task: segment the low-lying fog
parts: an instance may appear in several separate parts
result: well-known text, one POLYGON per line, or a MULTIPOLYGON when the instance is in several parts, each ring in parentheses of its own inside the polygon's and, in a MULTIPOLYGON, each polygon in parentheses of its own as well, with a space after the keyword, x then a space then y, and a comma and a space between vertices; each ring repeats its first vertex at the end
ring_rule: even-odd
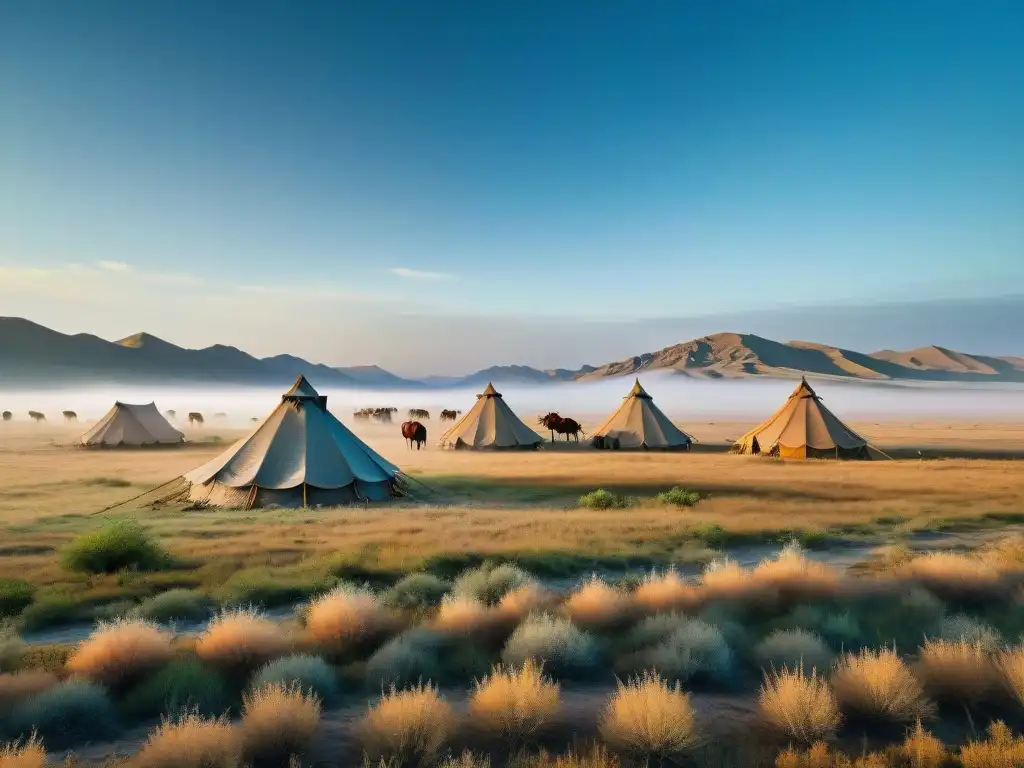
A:
MULTIPOLYGON (((1013 420, 1024 419, 1024 385, 900 384, 829 381, 811 381, 829 408, 846 419, 908 419, 929 417, 953 420, 981 418, 1013 420)), ((226 389, 202 388, 106 387, 30 392, 0 390, 0 411, 11 411, 16 421, 28 421, 28 410, 42 411, 50 421, 60 420, 62 410, 74 410, 82 421, 100 418, 116 400, 131 403, 154 402, 162 412, 173 408, 182 417, 190 411, 202 412, 208 420, 217 412, 227 413, 227 422, 237 426, 248 426, 253 417, 263 417, 280 401, 281 391, 250 388, 226 389)), ((781 404, 797 383, 790 380, 705 381, 653 372, 639 379, 665 413, 676 419, 741 419, 765 417, 781 404)), ((602 416, 618 406, 632 386, 632 376, 581 383, 568 383, 534 386, 509 384, 497 386, 510 406, 524 417, 551 410, 581 418, 602 416)), ((409 390, 336 389, 322 388, 331 411, 348 422, 353 410, 365 407, 396 406, 400 418, 408 408, 469 410, 482 387, 409 390)))

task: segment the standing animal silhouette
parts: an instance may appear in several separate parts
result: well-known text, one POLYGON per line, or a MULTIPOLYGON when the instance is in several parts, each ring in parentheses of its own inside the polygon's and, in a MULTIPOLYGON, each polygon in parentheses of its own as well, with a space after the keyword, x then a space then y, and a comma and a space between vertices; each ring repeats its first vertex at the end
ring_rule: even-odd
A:
POLYGON ((417 421, 408 421, 401 424, 401 432, 403 436, 407 441, 409 449, 411 449, 414 443, 418 451, 425 445, 427 439, 427 432, 425 426, 417 421))

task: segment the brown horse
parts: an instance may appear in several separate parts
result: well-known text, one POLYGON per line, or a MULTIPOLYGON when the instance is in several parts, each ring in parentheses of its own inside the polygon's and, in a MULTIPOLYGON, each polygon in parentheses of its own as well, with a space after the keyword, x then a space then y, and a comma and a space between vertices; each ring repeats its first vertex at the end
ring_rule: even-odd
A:
POLYGON ((66 410, 62 412, 65 422, 70 422, 68 423, 76 422, 78 418, 76 411, 66 410))
POLYGON ((188 422, 191 427, 194 423, 199 426, 203 426, 204 422, 204 418, 202 414, 198 412, 190 412, 188 415, 188 422))
POLYGON ((30 410, 28 413, 29 417, 34 421, 38 423, 39 422, 46 421, 46 418, 44 414, 40 412, 30 410))
POLYGON ((14 418, 12 412, 8 411, 4 411, 2 415, 2 420, 5 421, 10 421, 14 418))
POLYGON ((401 428, 402 436, 407 440, 409 449, 411 449, 414 443, 419 451, 427 441, 427 432, 425 426, 417 421, 411 421, 402 423, 401 428))
POLYGON ((584 438, 586 435, 579 423, 573 419, 561 417, 558 413, 552 412, 538 419, 538 423, 549 429, 551 433, 551 443, 555 442, 554 433, 565 435, 566 442, 571 435, 575 441, 579 443, 579 435, 583 434, 584 438))
POLYGON ((445 409, 440 412, 440 421, 444 422, 447 421, 456 421, 461 412, 456 410, 445 409))

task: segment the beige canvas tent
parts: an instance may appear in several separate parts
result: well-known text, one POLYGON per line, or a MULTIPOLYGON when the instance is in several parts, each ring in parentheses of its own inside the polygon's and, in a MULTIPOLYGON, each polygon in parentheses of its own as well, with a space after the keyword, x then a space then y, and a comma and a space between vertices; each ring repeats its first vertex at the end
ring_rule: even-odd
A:
POLYGON ((593 433, 593 446, 604 448, 671 450, 688 450, 693 442, 692 437, 676 427, 654 403, 652 398, 637 381, 618 409, 607 418, 593 433))
POLYGON ((777 456, 784 458, 822 458, 869 459, 868 443, 828 410, 806 380, 802 379, 785 404, 766 421, 740 438, 734 445, 733 450, 738 453, 777 456))
POLYGON ((399 469, 373 451, 326 409, 327 398, 319 394, 301 375, 295 385, 282 396, 281 403, 258 427, 218 457, 184 476, 189 485, 188 499, 221 507, 248 508, 275 505, 289 507, 335 505, 356 502, 385 500, 398 494, 396 482, 399 469))
POLYGON ((483 392, 477 396, 476 404, 450 429, 441 437, 441 446, 449 448, 498 449, 530 449, 538 447, 544 440, 522 422, 505 402, 501 394, 489 383, 483 392))
POLYGON ((80 445, 88 447, 101 447, 171 445, 183 443, 184 435, 172 426, 159 412, 154 403, 144 404, 131 404, 116 402, 107 414, 80 437, 80 445))

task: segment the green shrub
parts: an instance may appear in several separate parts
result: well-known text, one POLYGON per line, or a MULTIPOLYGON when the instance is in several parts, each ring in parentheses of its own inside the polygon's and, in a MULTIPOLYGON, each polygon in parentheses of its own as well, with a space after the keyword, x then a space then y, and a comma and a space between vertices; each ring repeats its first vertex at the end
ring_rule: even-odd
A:
POLYGON ((201 593, 193 590, 185 589, 172 589, 144 600, 133 612, 137 616, 148 620, 160 622, 169 622, 179 620, 200 620, 208 617, 214 605, 213 601, 201 593))
POLYGON ((0 579, 0 617, 16 616, 32 602, 35 588, 27 582, 16 579, 0 579))
POLYGON ((326 708, 334 705, 340 700, 340 690, 335 670, 320 657, 308 655, 291 655, 272 661, 260 669, 251 681, 251 688, 257 689, 276 684, 288 688, 296 686, 307 694, 311 693, 316 695, 326 708))
POLYGON ((20 661, 20 669, 30 669, 41 670, 57 674, 61 673, 68 659, 75 650, 75 645, 58 643, 56 644, 38 644, 26 645, 23 649, 20 661))
POLYGON ((19 668, 25 648, 25 644, 19 636, 13 632, 0 627, 0 673, 14 671, 19 668))
POLYGON ((84 742, 102 741, 114 737, 118 731, 118 721, 112 701, 104 688, 96 684, 79 680, 69 680, 34 696, 17 706, 9 719, 17 736, 26 737, 35 730, 50 750, 68 748, 84 742))
POLYGON ((165 714, 171 715, 184 710, 197 710, 205 716, 219 716, 229 707, 232 698, 227 684, 217 672, 194 659, 180 659, 170 663, 129 691, 122 702, 122 710, 137 719, 153 718, 165 714))
POLYGON ((801 629, 775 631, 758 644, 754 650, 755 661, 765 670, 787 668, 791 670, 801 668, 810 671, 815 668, 818 672, 826 672, 834 660, 834 654, 818 634, 801 629))
POLYGON ((567 619, 546 614, 532 614, 519 625, 508 639, 502 653, 502 660, 508 664, 520 666, 528 659, 543 663, 545 669, 555 675, 572 676, 592 671, 599 663, 599 648, 592 634, 580 630, 567 619))
POLYGON ((999 649, 1003 644, 1003 639, 995 628, 975 618, 962 614, 957 614, 941 619, 939 626, 938 639, 954 642, 963 641, 973 645, 980 645, 987 650, 993 652, 999 649))
POLYGON ((295 603, 330 588, 333 582, 322 579, 316 579, 301 581, 275 575, 265 569, 253 568, 236 572, 214 592, 214 597, 224 602, 257 606, 267 608, 295 603))
POLYGON ((684 619, 680 626, 658 644, 632 656, 628 665, 631 671, 640 673, 649 669, 655 669, 665 677, 683 682, 723 682, 728 680, 732 671, 733 655, 719 628, 698 619, 684 619))
POLYGON ((398 609, 420 610, 424 608, 438 605, 450 588, 447 582, 429 573, 413 573, 406 576, 396 583, 385 595, 385 601, 389 606, 398 609))
POLYGON ((68 597, 55 595, 35 602, 28 606, 23 612, 20 619, 20 624, 23 631, 30 632, 38 631, 52 627, 89 620, 91 618, 88 606, 83 605, 81 601, 68 597))
POLYGON ((488 605, 495 605, 507 594, 533 581, 530 574, 517 566, 509 564, 496 565, 491 563, 485 563, 479 567, 463 572, 454 583, 451 594, 458 597, 469 597, 477 599, 488 605))
POLYGON ((685 489, 679 486, 676 486, 671 489, 657 494, 656 500, 664 504, 668 504, 683 507, 690 507, 694 506, 700 501, 701 497, 699 493, 685 489))
POLYGON ((96 606, 89 611, 89 618, 94 621, 111 621, 127 617, 135 613, 138 604, 132 600, 118 600, 111 602, 96 606))
POLYGON ((577 506, 594 509, 601 509, 624 508, 630 506, 630 500, 625 497, 619 495, 605 489, 599 489, 583 495, 578 499, 577 506))
POLYGON ((379 648, 367 661, 365 671, 367 684, 374 690, 387 688, 393 685, 402 688, 420 681, 438 681, 442 673, 441 654, 443 641, 437 635, 422 629, 413 629, 396 636, 379 648))
POLYGON ((171 564, 171 557, 162 547, 151 539, 145 530, 134 521, 126 520, 114 520, 99 529, 82 535, 71 542, 61 553, 60 563, 63 568, 73 571, 97 574, 102 573, 114 573, 123 569, 135 569, 143 571, 161 570, 171 564))

